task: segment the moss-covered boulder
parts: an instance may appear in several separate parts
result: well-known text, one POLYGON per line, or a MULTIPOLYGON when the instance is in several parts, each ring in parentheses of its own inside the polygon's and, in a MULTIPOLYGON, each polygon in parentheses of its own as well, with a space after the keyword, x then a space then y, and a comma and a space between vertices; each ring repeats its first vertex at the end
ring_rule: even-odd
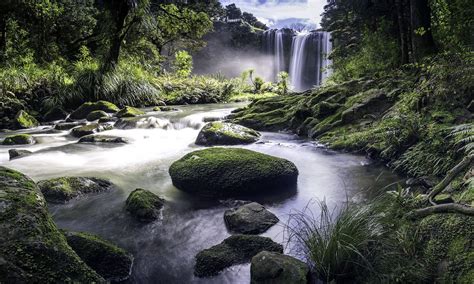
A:
POLYGON ((16 159, 30 155, 32 152, 27 150, 19 149, 9 149, 8 154, 9 152, 9 159, 11 160, 16 159))
POLYGON ((249 262, 252 258, 254 256, 260 252, 267 251, 283 253, 283 246, 273 241, 269 238, 265 237, 249 235, 235 235, 226 239, 221 243, 208 249, 203 250, 196 255, 196 263, 195 265, 194 274, 199 277, 207 277, 216 275, 224 269, 233 265, 249 262))
POLYGON ((62 177, 58 178, 55 178, 38 182, 38 186, 48 202, 55 203, 65 203, 77 197, 88 194, 101 192, 109 190, 113 188, 113 184, 106 180, 97 178, 81 177, 62 177))
POLYGON ((96 102, 87 102, 82 105, 73 112, 71 113, 70 118, 73 119, 85 119, 89 113, 99 110, 103 111, 107 113, 115 113, 119 111, 120 110, 115 104, 105 101, 98 101, 96 102))
POLYGON ((101 282, 105 280, 84 263, 74 251, 68 245, 64 236, 57 228, 48 212, 44 198, 33 181, 26 176, 18 172, 4 167, 0 167, 0 283, 54 283, 71 282, 84 283, 101 282))
POLYGON ((160 214, 160 209, 162 209, 165 201, 153 193, 147 190, 143 189, 137 189, 130 193, 130 194, 126 201, 126 210, 134 217, 142 221, 152 221, 159 218, 160 214))
POLYGON ((65 232, 66 240, 69 245, 89 267, 93 269, 106 280, 114 282, 123 281, 129 278, 133 262, 133 258, 131 254, 111 243, 97 236, 91 234, 75 232, 65 232))
POLYGON ((264 232, 274 225, 279 222, 278 217, 266 209, 261 204, 254 202, 247 204, 243 205, 237 208, 230 209, 225 211, 224 215, 224 219, 227 226, 230 231, 243 234, 259 234, 264 232))
POLYGON ((89 121, 91 121, 100 120, 98 119, 109 117, 109 115, 105 112, 101 110, 97 110, 89 113, 86 118, 88 122, 89 121))
POLYGON ((17 134, 15 135, 10 135, 6 137, 2 143, 4 145, 24 145, 33 144, 36 142, 32 135, 26 134, 17 134))
POLYGON ((18 129, 24 129, 36 127, 39 125, 38 121, 32 116, 27 113, 26 111, 22 110, 20 110, 15 117, 15 122, 18 129))
POLYGON ((146 113, 136 108, 128 106, 119 111, 116 115, 116 116, 120 118, 129 117, 134 117, 138 116, 143 115, 146 113))
POLYGON ((128 143, 128 140, 122 137, 103 135, 86 135, 88 136, 81 137, 78 142, 79 143, 100 143, 119 144, 124 144, 128 143))
POLYGON ((88 135, 91 135, 96 133, 105 131, 113 129, 113 126, 109 124, 104 124, 92 123, 90 124, 74 128, 71 131, 71 135, 78 138, 88 135))
POLYGON ((249 128, 235 124, 231 123, 226 123, 217 121, 215 122, 211 122, 205 125, 201 130, 197 138, 195 143, 198 145, 204 145, 208 146, 215 145, 229 145, 248 144, 256 142, 260 138, 260 133, 249 128))
POLYGON ((278 284, 305 284, 309 283, 310 275, 309 267, 303 262, 290 256, 285 255, 278 253, 263 251, 254 256, 251 261, 251 284, 263 284, 267 283, 278 284))
POLYGON ((55 130, 59 130, 63 131, 65 130, 69 130, 75 127, 81 126, 87 124, 84 122, 63 122, 55 124, 54 128, 55 130))
POLYGON ((272 192, 282 189, 288 189, 296 184, 298 173, 296 166, 291 162, 287 160, 249 150, 236 148, 221 148, 217 147, 191 152, 172 164, 169 170, 173 183, 177 188, 192 194, 220 197, 231 197, 255 194, 266 192, 272 192))

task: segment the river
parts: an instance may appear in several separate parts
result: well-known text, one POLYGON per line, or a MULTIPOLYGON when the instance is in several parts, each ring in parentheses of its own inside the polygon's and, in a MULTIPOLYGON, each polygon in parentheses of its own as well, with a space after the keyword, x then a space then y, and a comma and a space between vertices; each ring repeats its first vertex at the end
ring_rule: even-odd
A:
MULTIPOLYGON (((132 253, 135 259, 129 283, 250 283, 250 264, 235 266, 212 278, 199 279, 193 276, 194 256, 201 250, 219 243, 230 235, 225 226, 223 218, 224 211, 230 207, 232 202, 228 200, 212 200, 194 197, 180 191, 173 186, 168 173, 170 164, 188 152, 202 148, 193 144, 205 117, 223 117, 242 104, 214 104, 177 107, 180 111, 168 112, 153 112, 147 108, 147 116, 159 118, 160 127, 152 129, 115 129, 100 134, 115 135, 127 138, 131 143, 122 145, 77 144, 77 139, 70 136, 67 131, 55 132, 50 125, 26 131, 16 131, 12 133, 33 133, 38 143, 30 146, 18 147, 37 152, 30 156, 8 161, 8 150, 13 146, 0 146, 0 164, 21 171, 37 181, 59 176, 90 176, 107 178, 118 186, 115 190, 75 200, 65 205, 49 205, 49 209, 58 226, 64 229, 94 233, 117 244, 132 253), (149 224, 143 224, 130 217, 123 207, 129 193, 136 188, 148 189, 168 201, 159 220, 149 224)), ((284 226, 292 210, 301 210, 316 200, 325 199, 332 208, 354 198, 360 199, 368 192, 378 189, 401 179, 386 168, 374 163, 362 156, 333 152, 314 142, 286 133, 269 133, 263 132, 261 142, 241 147, 288 159, 295 163, 300 172, 296 193, 284 196, 261 197, 257 199, 282 220, 263 235, 285 244, 284 226)), ((285 253, 293 254, 291 246, 286 246, 285 253)), ((7 134, 0 133, 0 139, 7 134)))

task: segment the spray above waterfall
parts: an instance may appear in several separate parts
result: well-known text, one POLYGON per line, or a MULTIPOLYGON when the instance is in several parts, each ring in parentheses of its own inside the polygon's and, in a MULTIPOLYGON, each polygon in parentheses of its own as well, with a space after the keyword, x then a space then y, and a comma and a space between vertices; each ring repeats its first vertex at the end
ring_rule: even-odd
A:
POLYGON ((274 74, 275 75, 282 71, 288 72, 290 77, 291 83, 295 91, 303 91, 319 85, 330 75, 331 71, 329 67, 331 63, 327 56, 330 53, 332 46, 329 33, 321 31, 305 31, 298 33, 290 29, 279 29, 281 30, 272 29, 264 32, 262 40, 262 51, 268 55, 272 55, 274 74))

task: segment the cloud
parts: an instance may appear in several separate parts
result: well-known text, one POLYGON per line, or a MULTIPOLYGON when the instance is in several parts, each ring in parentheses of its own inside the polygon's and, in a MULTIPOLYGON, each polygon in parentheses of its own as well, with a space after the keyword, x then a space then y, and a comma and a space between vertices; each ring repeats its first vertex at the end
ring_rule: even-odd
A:
POLYGON ((282 19, 296 18, 311 22, 319 25, 324 5, 328 2, 325 0, 221 0, 222 5, 226 5, 234 3, 242 10, 253 14, 260 19, 267 19, 264 21, 270 24, 282 19))

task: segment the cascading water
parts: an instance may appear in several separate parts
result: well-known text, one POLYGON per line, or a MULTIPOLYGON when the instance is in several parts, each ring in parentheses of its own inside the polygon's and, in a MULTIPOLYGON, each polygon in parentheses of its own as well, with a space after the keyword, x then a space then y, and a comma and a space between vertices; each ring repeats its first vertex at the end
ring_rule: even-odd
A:
POLYGON ((304 91, 320 84, 330 75, 331 71, 329 67, 332 63, 327 57, 332 48, 330 33, 320 31, 304 32, 295 35, 295 31, 288 29, 281 29, 279 30, 273 29, 263 32, 263 42, 262 51, 266 54, 273 56, 273 66, 275 78, 279 71, 285 71, 289 73, 292 86, 295 91, 304 91))

